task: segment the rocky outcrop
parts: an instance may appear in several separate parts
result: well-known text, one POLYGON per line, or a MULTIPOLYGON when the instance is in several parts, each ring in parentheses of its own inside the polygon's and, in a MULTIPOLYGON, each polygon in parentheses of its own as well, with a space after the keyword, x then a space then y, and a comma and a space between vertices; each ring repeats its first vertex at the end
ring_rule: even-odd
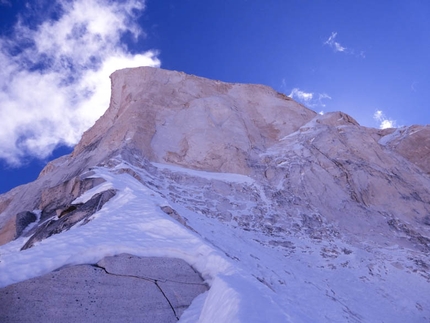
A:
POLYGON ((5 287, 0 290, 0 322, 88 322, 176 322, 195 297, 207 290, 207 286, 199 275, 186 263, 182 260, 173 258, 141 258, 127 254, 123 254, 113 257, 106 257, 96 264, 92 265, 82 265, 66 267, 49 274, 5 287))
MULTIPOLYGON (((19 237, 24 234, 30 236, 35 233, 36 227, 31 230, 25 230, 28 226, 36 221, 46 227, 56 221, 63 210, 70 209, 74 200, 85 192, 104 181, 99 178, 91 178, 91 172, 87 172, 85 167, 79 176, 74 176, 69 179, 70 175, 68 171, 52 172, 45 176, 41 176, 36 181, 16 188, 0 197, 0 207, 2 204, 4 209, 1 214, 0 221, 0 245, 6 243, 19 237)), ((81 213, 81 217, 76 217, 77 210, 73 210, 74 218, 73 223, 80 221, 83 217, 88 217, 96 211, 84 212, 85 216, 81 213)), ((62 220, 70 219, 70 215, 62 220)), ((74 224, 66 226, 69 229, 74 224)), ((49 236, 52 234, 44 234, 49 236)))
POLYGON ((86 224, 90 219, 91 215, 100 210, 106 202, 108 202, 115 194, 115 190, 107 190, 103 192, 96 194, 87 202, 68 205, 65 205, 61 208, 56 209, 55 213, 47 216, 49 218, 46 222, 42 223, 33 230, 29 231, 28 236, 31 236, 20 250, 25 250, 33 246, 36 242, 41 241, 51 236, 68 230, 75 225, 79 223, 82 225, 86 224))

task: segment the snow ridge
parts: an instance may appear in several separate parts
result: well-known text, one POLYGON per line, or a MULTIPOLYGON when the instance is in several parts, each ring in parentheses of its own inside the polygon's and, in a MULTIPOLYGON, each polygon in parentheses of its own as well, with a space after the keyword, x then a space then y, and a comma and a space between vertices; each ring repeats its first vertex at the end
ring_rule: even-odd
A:
MULTIPOLYGON (((197 318, 201 322, 332 322, 366 322, 382 320, 393 322, 403 322, 407 318, 416 317, 418 322, 426 317, 427 297, 419 292, 412 292, 410 286, 421 284, 423 279, 417 273, 401 271, 398 267, 407 264, 408 251, 401 248, 373 251, 371 247, 366 251, 350 245, 345 241, 334 238, 330 241, 314 241, 301 234, 284 237, 253 229, 252 224, 214 216, 199 209, 199 191, 204 196, 204 184, 217 188, 222 185, 236 186, 246 191, 255 191, 256 203, 246 202, 245 209, 251 209, 259 203, 264 204, 253 180, 242 175, 223 175, 155 164, 150 165, 150 169, 137 167, 117 159, 113 168, 100 167, 94 168, 92 177, 102 177, 105 182, 88 191, 73 202, 85 202, 98 193, 111 188, 118 190, 117 195, 107 202, 86 225, 76 226, 68 231, 40 242, 35 247, 21 252, 17 252, 25 241, 21 238, 1 247, 0 287, 49 272, 65 265, 95 263, 103 257, 123 253, 130 253, 140 256, 157 256, 182 258, 199 271, 210 286, 209 292, 195 300, 190 309, 194 314, 184 314, 184 322, 192 322, 186 317, 197 318), (167 205, 176 210, 196 232, 189 230, 163 212, 161 207, 167 205), (398 308, 400 294, 402 300, 416 303, 417 312, 410 312, 410 306, 398 308)), ((243 204, 239 195, 230 197, 230 203, 243 204)), ((263 217, 262 222, 268 221, 263 217)))

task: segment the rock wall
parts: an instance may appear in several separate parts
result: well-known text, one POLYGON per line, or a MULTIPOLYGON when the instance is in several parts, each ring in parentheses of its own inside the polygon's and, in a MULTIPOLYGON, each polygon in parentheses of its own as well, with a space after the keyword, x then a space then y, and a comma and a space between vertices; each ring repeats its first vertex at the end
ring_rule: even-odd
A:
POLYGON ((99 151, 114 151, 125 145, 134 148, 151 161, 181 165, 189 168, 202 169, 211 171, 249 174, 251 170, 248 164, 260 153, 313 118, 317 114, 268 87, 260 85, 232 84, 214 81, 182 73, 146 67, 116 71, 112 76, 112 91, 111 104, 105 115, 96 122, 95 126, 85 133, 73 152, 73 156, 92 149, 96 144, 99 151))

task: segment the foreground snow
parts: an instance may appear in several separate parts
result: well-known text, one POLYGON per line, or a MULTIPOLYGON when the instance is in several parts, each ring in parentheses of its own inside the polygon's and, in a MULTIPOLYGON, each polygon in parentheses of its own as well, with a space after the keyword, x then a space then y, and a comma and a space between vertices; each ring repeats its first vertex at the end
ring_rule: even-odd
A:
MULTIPOLYGON (((169 192, 162 180, 152 178, 144 171, 120 162, 114 169, 96 168, 93 177, 103 177, 106 181, 78 198, 75 203, 84 202, 97 193, 113 188, 119 192, 95 214, 89 223, 51 237, 24 251, 19 251, 26 239, 20 238, 0 248, 0 287, 47 273, 64 265, 94 263, 105 256, 123 253, 145 256, 175 257, 183 259, 199 271, 210 286, 210 290, 197 298, 181 318, 181 322, 428 322, 430 317, 429 290, 422 286, 429 286, 425 279, 417 273, 408 271, 407 251, 397 247, 376 251, 372 248, 356 248, 341 240, 315 241, 299 235, 285 237, 281 239, 256 231, 246 230, 231 223, 225 223, 215 218, 205 217, 197 212, 187 205, 169 198, 169 192), (176 210, 196 232, 190 230, 164 213, 160 208, 168 205, 176 210), (157 189, 153 189, 127 174, 120 174, 121 169, 131 169, 142 177, 156 182, 157 189)), ((252 179, 245 176, 192 171, 176 167, 154 164, 158 169, 200 180, 238 184, 263 195, 262 190, 252 179)), ((179 189, 182 184, 172 183, 170 188, 179 189)), ((182 190, 190 190, 190 185, 183 185, 182 190)))

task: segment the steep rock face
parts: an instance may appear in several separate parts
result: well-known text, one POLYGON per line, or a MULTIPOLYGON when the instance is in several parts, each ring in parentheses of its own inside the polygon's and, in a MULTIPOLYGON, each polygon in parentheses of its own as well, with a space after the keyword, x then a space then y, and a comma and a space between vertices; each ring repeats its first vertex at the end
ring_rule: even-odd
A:
POLYGON ((381 139, 381 144, 387 145, 391 149, 410 161, 428 174, 430 174, 430 125, 424 126, 415 125, 410 127, 405 127, 395 130, 392 134, 381 139))
POLYGON ((302 125, 314 117, 315 113, 268 87, 259 85, 229 84, 180 73, 151 68, 143 67, 118 71, 112 75, 112 95, 109 109, 83 137, 80 143, 76 146, 73 157, 97 145, 99 150, 114 151, 125 145, 134 148, 151 161, 181 165, 191 168, 222 172, 248 174, 254 171, 248 166, 258 155, 283 137, 295 131, 302 125))

